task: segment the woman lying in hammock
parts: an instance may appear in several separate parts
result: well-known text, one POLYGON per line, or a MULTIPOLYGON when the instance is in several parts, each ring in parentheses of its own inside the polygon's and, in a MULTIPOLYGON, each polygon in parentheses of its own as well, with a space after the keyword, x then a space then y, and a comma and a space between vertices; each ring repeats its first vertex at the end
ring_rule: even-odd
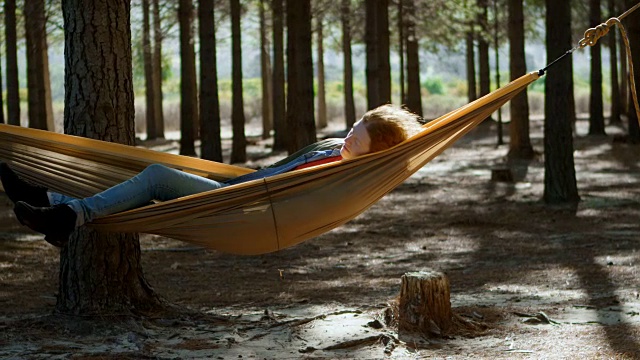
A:
POLYGON ((151 165, 132 178, 93 196, 82 199, 77 199, 49 191, 45 188, 33 185, 19 178, 6 163, 0 163, 0 178, 8 196, 15 204, 14 211, 19 221, 33 230, 45 234, 45 240, 54 245, 60 247, 66 244, 70 235, 76 228, 97 218, 147 205, 153 200, 166 201, 235 184, 283 173, 289 171, 354 157, 387 149, 400 143, 420 130, 419 117, 401 108, 390 105, 383 105, 364 114, 361 120, 355 123, 345 139, 331 139, 322 141, 307 147, 276 163, 271 166, 224 182, 220 182, 156 164, 151 165))

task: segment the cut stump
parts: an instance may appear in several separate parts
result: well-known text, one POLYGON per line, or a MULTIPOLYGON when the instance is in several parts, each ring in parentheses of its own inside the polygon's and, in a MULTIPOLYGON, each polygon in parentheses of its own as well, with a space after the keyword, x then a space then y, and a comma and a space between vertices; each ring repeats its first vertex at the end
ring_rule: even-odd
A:
POLYGON ((401 279, 401 286, 400 297, 398 307, 398 322, 399 330, 412 331, 410 332, 418 331, 425 334, 442 335, 446 333, 452 326, 452 315, 450 299, 450 286, 448 277, 443 273, 432 271, 418 271, 404 274, 401 279))

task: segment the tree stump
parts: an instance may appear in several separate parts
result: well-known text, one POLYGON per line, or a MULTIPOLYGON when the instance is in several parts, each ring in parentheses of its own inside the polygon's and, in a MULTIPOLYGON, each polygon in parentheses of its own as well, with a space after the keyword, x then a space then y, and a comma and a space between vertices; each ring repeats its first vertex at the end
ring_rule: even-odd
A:
POLYGON ((448 278, 445 274, 433 271, 420 271, 403 274, 402 279, 398 311, 398 324, 399 330, 412 331, 410 332, 418 331, 424 334, 442 335, 450 329, 452 325, 452 315, 450 299, 450 286, 448 278))

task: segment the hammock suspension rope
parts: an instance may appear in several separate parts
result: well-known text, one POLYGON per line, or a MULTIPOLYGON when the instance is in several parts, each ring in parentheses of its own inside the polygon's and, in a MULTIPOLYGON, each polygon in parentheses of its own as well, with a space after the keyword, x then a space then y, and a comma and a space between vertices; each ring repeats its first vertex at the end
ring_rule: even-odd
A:
POLYGON ((539 76, 544 75, 548 68, 549 68, 559 61, 568 56, 578 49, 581 49, 587 46, 593 46, 597 44, 598 40, 608 34, 610 28, 616 25, 620 32, 625 46, 628 66, 629 64, 629 84, 636 113, 640 125, 640 106, 638 102, 633 65, 630 46, 627 32, 621 22, 624 18, 636 10, 640 8, 640 2, 618 17, 613 17, 593 28, 590 28, 585 31, 584 36, 575 47, 567 51, 562 55, 554 60, 545 67, 538 71, 539 76))

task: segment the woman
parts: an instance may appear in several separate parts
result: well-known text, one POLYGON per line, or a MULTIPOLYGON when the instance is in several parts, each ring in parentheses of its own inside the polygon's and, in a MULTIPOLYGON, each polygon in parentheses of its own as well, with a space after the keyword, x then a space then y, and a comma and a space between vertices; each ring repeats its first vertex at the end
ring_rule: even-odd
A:
POLYGON ((420 130, 419 117, 401 108, 390 105, 383 105, 366 113, 353 127, 343 141, 335 139, 322 141, 305 148, 267 168, 223 182, 216 181, 157 164, 150 165, 135 177, 88 198, 76 199, 29 184, 21 179, 4 163, 0 164, 0 178, 7 195, 15 204, 14 210, 19 221, 33 230, 45 234, 45 240, 56 246, 63 246, 68 240, 69 235, 78 227, 98 217, 128 210, 149 204, 153 200, 167 201, 181 197, 283 173, 289 171, 354 157, 387 149, 403 141, 420 130))

